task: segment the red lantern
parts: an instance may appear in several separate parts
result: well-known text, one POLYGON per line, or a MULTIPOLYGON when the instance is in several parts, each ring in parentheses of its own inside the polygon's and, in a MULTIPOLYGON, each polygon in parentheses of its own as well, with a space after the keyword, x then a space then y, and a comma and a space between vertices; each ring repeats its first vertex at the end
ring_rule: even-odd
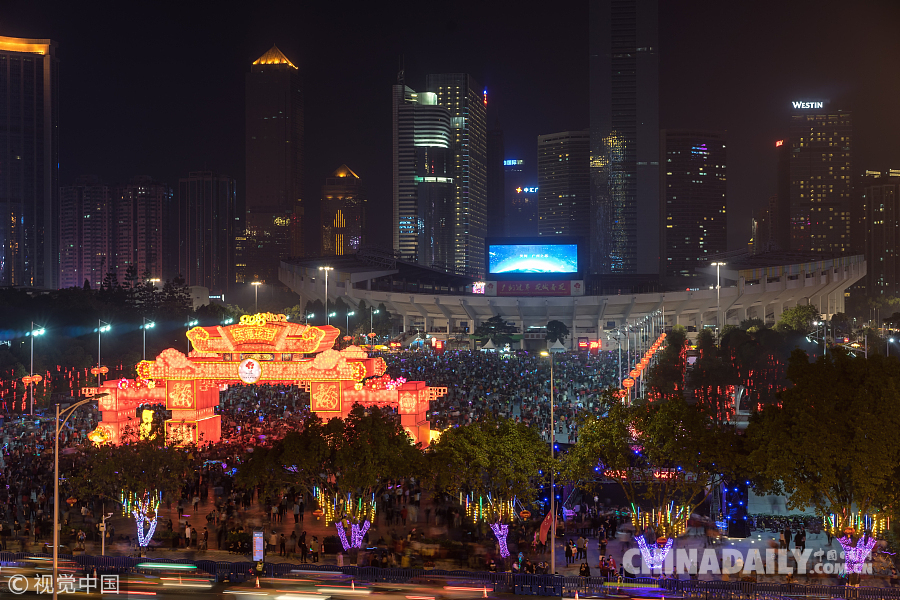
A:
POLYGON ((637 368, 633 369, 629 372, 630 377, 635 378, 639 376, 640 372, 637 368))
POLYGON ((650 359, 646 357, 641 360, 641 365, 645 367, 649 364, 650 360, 650 359))
POLYGON ((352 336, 346 335, 341 338, 345 341, 350 341, 353 339, 352 336))
POLYGON ((91 369, 91 373, 95 375, 97 375, 101 372, 100 371, 97 367, 91 369))
POLYGON ((106 374, 110 371, 109 370, 107 367, 103 366, 101 368, 100 366, 99 372, 102 374, 106 374))
POLYGON ((520 517, 525 520, 530 519, 531 515, 530 511, 526 510, 522 510, 519 514, 520 517))
POLYGON ((31 384, 33 380, 34 379, 30 376, 24 376, 23 378, 22 376, 22 381, 26 386, 31 384))
POLYGON ((38 384, 42 381, 43 377, 40 375, 34 375, 32 378, 32 380, 34 384, 38 384))
POLYGON ((622 384, 626 389, 628 389, 635 385, 635 381, 632 379, 628 378, 623 381, 622 384))

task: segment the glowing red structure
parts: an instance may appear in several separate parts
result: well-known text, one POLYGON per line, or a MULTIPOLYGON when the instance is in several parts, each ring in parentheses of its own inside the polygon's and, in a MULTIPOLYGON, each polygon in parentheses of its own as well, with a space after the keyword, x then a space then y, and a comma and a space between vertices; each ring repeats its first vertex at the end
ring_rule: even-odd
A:
POLYGON ((295 385, 310 392, 311 410, 325 418, 347 416, 354 404, 396 407, 402 424, 414 441, 429 444, 431 434, 427 416, 431 400, 446 394, 446 388, 428 387, 425 382, 394 381, 385 375, 386 365, 380 357, 370 358, 365 351, 353 345, 339 352, 332 347, 340 331, 330 326, 316 327, 288 321, 284 315, 263 313, 243 316, 238 324, 228 326, 196 327, 186 333, 194 349, 187 356, 172 348, 165 350, 153 361, 142 361, 137 366, 137 379, 107 382, 100 388, 83 388, 85 396, 109 391, 109 396, 99 399, 102 421, 90 439, 100 442, 118 443, 128 421, 134 420, 136 407, 144 403, 164 403, 173 416, 166 423, 166 437, 171 443, 216 442, 221 438, 221 418, 214 414, 220 391, 232 384, 270 384, 295 385))

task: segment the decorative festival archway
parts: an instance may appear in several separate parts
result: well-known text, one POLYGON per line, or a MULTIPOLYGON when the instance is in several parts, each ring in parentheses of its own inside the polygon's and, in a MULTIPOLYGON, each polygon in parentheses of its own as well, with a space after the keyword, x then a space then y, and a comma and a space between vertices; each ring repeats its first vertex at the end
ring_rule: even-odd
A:
POLYGON ((340 351, 332 349, 340 330, 330 326, 315 327, 288 321, 284 314, 262 313, 242 316, 239 323, 227 326, 195 327, 186 334, 193 348, 188 355, 170 347, 152 360, 137 364, 137 378, 107 381, 101 387, 81 389, 85 396, 107 394, 99 399, 102 421, 88 437, 97 443, 119 443, 127 427, 135 424, 136 408, 143 404, 164 404, 173 417, 165 422, 166 441, 173 444, 218 442, 221 437, 221 419, 215 413, 220 391, 237 384, 272 384, 295 385, 310 392, 311 410, 324 418, 346 417, 354 405, 396 407, 400 416, 402 425, 414 442, 428 444, 432 435, 427 419, 430 401, 445 394, 446 387, 430 387, 422 381, 391 380, 385 373, 386 365, 381 357, 370 358, 360 347, 352 346, 340 351))

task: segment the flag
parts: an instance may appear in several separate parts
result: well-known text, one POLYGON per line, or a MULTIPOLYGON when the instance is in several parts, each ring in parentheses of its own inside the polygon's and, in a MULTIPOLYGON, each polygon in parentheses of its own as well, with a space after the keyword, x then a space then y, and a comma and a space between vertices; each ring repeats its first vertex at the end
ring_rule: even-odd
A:
POLYGON ((552 513, 548 512, 545 518, 541 523, 540 530, 539 539, 541 543, 546 543, 547 537, 552 525, 552 513))

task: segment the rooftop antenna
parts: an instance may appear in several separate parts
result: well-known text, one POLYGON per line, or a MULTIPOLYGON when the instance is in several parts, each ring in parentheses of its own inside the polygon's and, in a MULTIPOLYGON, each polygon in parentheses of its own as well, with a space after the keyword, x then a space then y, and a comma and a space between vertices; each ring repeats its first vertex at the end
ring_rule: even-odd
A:
POLYGON ((400 55, 399 60, 399 69, 397 79, 399 85, 405 85, 404 59, 403 55, 400 55))

